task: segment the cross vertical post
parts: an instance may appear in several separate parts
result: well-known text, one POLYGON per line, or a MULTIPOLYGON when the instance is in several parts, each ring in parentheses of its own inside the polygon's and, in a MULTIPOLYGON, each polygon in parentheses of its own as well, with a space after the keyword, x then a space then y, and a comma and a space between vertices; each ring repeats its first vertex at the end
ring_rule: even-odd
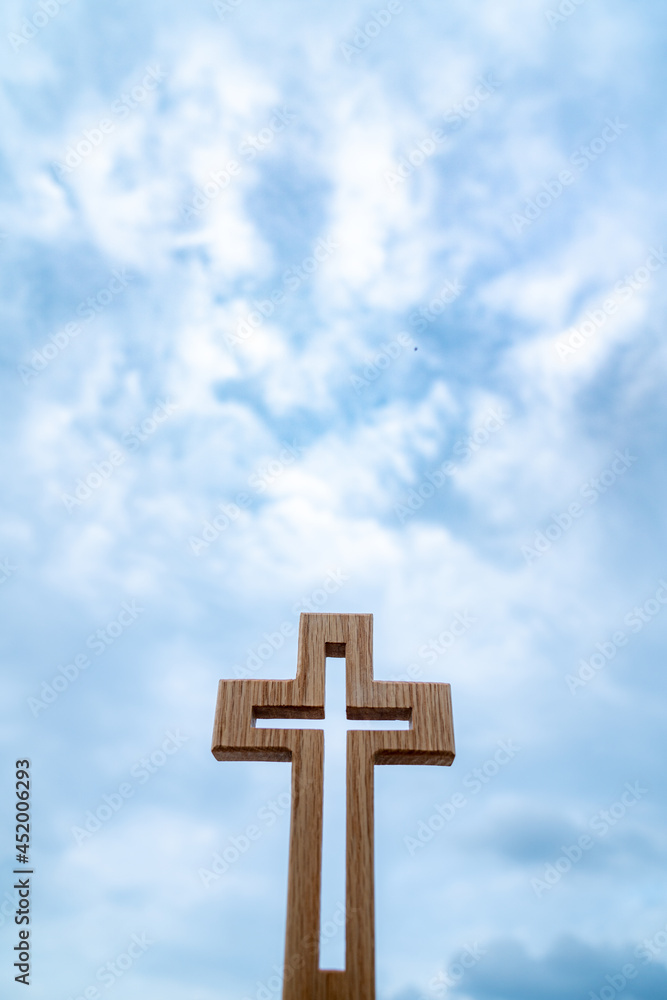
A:
POLYGON ((373 681, 372 646, 372 614, 301 614, 296 678, 289 680, 220 680, 211 751, 218 760, 275 760, 292 762, 292 791, 283 1000, 375 1000, 375 968, 373 778, 375 764, 451 764, 455 753, 449 684, 373 681), (256 719, 324 718, 325 663, 327 657, 345 657, 347 718, 357 720, 411 720, 410 730, 349 731, 347 735, 346 892, 346 967, 344 971, 319 970, 319 953, 324 741, 322 730, 256 728, 256 719))

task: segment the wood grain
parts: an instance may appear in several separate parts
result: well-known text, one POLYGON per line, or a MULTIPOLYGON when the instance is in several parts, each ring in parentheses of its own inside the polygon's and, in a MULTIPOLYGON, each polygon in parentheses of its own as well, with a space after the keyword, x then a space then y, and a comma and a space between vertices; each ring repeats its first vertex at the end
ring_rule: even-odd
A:
POLYGON ((372 646, 372 614, 302 614, 300 620, 297 672, 294 680, 220 680, 211 751, 218 760, 292 760, 292 793, 285 958, 283 1000, 375 1000, 374 860, 374 764, 452 764, 455 752, 449 684, 373 681, 372 646), (324 718, 325 657, 345 657, 347 718, 365 720, 411 719, 411 730, 349 731, 347 735, 346 904, 346 971, 319 970, 320 891, 322 834, 323 731, 255 727, 256 718, 324 718))

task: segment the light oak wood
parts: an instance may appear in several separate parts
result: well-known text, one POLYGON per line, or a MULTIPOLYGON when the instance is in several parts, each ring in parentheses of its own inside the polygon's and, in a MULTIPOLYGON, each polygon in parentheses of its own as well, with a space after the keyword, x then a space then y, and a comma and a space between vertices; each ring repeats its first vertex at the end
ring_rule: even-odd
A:
POLYGON ((269 760, 292 761, 292 794, 283 1000, 375 1000, 374 865, 373 793, 374 764, 452 764, 455 752, 449 684, 373 681, 372 648, 372 614, 302 614, 300 620, 298 658, 295 680, 220 680, 211 751, 218 760, 269 760), (347 731, 346 908, 346 971, 319 970, 320 893, 323 801, 323 731, 255 727, 256 718, 324 718, 325 664, 326 657, 345 657, 347 718, 366 720, 411 719, 411 730, 347 731))

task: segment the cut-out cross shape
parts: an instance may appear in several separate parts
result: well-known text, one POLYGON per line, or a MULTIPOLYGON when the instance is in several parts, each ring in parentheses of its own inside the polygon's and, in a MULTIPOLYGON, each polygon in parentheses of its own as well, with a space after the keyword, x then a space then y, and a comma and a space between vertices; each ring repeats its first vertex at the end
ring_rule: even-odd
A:
POLYGON ((217 760, 292 761, 292 794, 283 1000, 375 1000, 373 828, 373 769, 375 764, 451 764, 455 754, 449 684, 374 681, 372 659, 372 614, 301 614, 296 679, 220 681, 214 728, 212 751, 217 760), (325 667, 326 657, 345 657, 347 717, 358 720, 411 720, 410 730, 348 731, 347 738, 346 887, 346 971, 319 970, 318 951, 311 942, 319 940, 324 740, 322 730, 257 728, 256 719, 324 718, 325 667))

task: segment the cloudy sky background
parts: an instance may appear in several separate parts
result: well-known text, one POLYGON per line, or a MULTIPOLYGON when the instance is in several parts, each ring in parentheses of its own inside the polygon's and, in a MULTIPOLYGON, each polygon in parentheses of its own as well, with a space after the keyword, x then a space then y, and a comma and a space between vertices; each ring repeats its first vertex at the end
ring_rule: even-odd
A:
POLYGON ((376 677, 451 682, 458 756, 452 768, 376 768, 378 1000, 559 1000, 596 995, 656 1000, 667 992, 664 640, 666 631, 665 489, 665 35, 667 12, 658 1, 561 3, 533 0, 404 2, 376 32, 372 4, 281 2, 85 2, 7 3, 2 12, 1 216, 4 517, 2 529, 2 957, 0 975, 14 997, 12 900, 14 760, 29 756, 33 772, 33 998, 78 998, 94 987, 115 1000, 267 1000, 282 960, 287 862, 289 765, 215 762, 209 750, 217 681, 257 662, 256 678, 294 675, 296 634, 261 662, 252 658, 267 634, 292 631, 307 600, 318 610, 374 613, 376 677), (253 823, 262 835, 225 873, 205 884, 201 874, 253 823), (122 785, 131 791, 90 837, 76 832, 122 785), (120 977, 106 966, 127 953, 135 934, 146 947, 120 977), (428 822, 458 793, 465 801, 446 824, 428 822), (582 857, 567 870, 563 852, 588 835, 582 857), (516 750, 493 764, 500 740, 516 750))

